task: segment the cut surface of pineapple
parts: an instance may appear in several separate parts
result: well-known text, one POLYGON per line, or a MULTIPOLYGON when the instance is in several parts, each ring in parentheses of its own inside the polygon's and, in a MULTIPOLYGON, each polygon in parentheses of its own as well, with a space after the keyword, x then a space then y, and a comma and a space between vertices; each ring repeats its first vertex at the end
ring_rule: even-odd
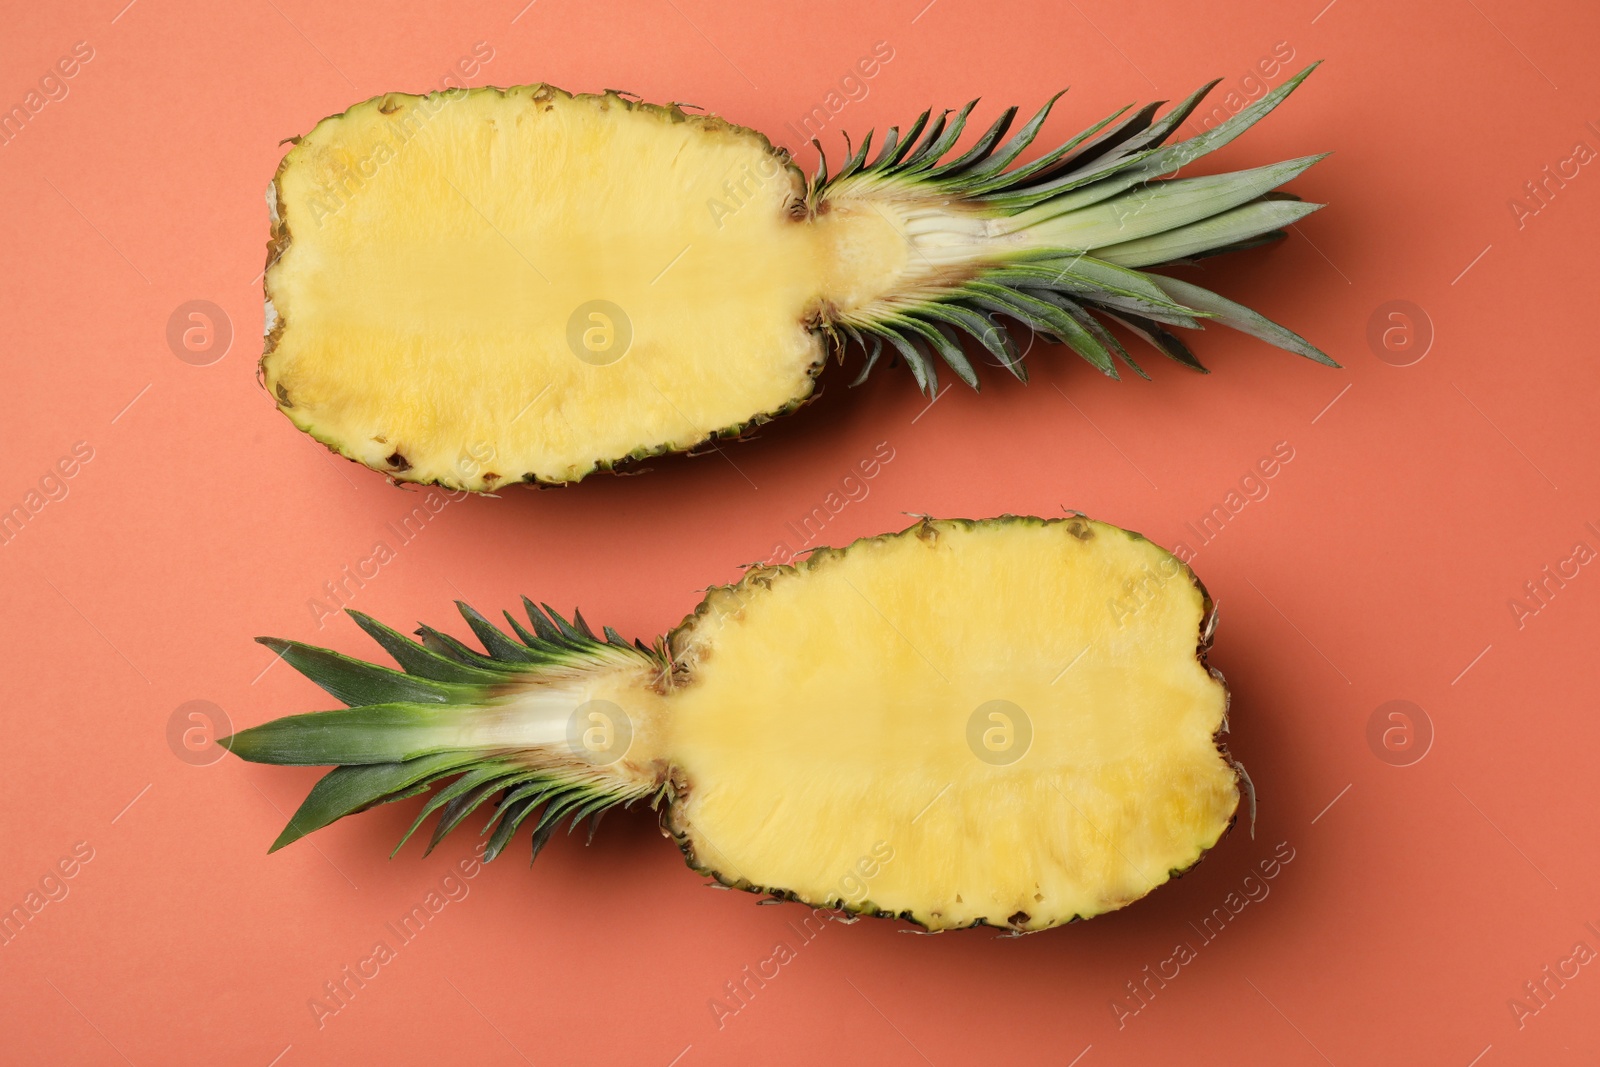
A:
POLYGON ((924 521, 903 532, 816 553, 794 567, 753 567, 737 584, 713 589, 692 616, 653 648, 593 638, 586 624, 532 608, 518 641, 464 608, 484 653, 426 628, 420 646, 364 620, 407 671, 389 672, 288 641, 276 643, 288 660, 353 707, 277 720, 227 739, 236 755, 268 762, 342 764, 320 784, 279 840, 280 846, 359 807, 449 778, 422 815, 441 810, 434 841, 495 794, 491 855, 531 816, 536 850, 558 826, 649 796, 662 803, 662 824, 694 867, 731 886, 859 913, 900 916, 931 930, 986 924, 1027 932, 1121 908, 1195 863, 1231 824, 1240 798, 1238 772, 1217 739, 1226 727, 1227 690, 1206 664, 1212 604, 1187 567, 1154 544, 1119 528, 1073 516, 1057 520, 924 521))
POLYGON ((839 172, 808 178, 762 134, 712 116, 636 102, 614 92, 575 96, 544 85, 376 97, 322 121, 288 151, 268 192, 272 213, 263 384, 293 423, 340 453, 399 479, 489 492, 513 481, 554 484, 741 432, 805 403, 830 350, 857 341, 868 354, 864 374, 884 352, 904 358, 924 389, 935 388, 939 362, 976 387, 978 378, 960 340, 967 336, 995 363, 1022 377, 1022 356, 1007 330, 1025 329, 1068 344, 1106 374, 1137 365, 1103 323, 1119 322, 1176 360, 1199 366, 1168 327, 1195 328, 1212 319, 1316 359, 1327 359, 1297 336, 1197 286, 1177 294, 1137 268, 1261 242, 1317 207, 1271 194, 1320 156, 1210 178, 1162 180, 1275 108, 1304 73, 1215 129, 1184 142, 1164 144, 1205 90, 1156 119, 1154 107, 1112 116, 1030 163, 1011 167, 1038 134, 1049 106, 1007 141, 1014 107, 962 152, 957 143, 970 108, 889 132, 873 158, 869 138, 839 172))
POLYGON ((790 219, 790 206, 803 201, 805 182, 759 134, 717 121, 630 104, 613 95, 573 97, 540 87, 425 97, 388 96, 324 121, 291 151, 275 183, 280 232, 289 237, 268 275, 268 294, 281 328, 265 363, 267 385, 297 425, 363 463, 413 480, 488 489, 529 476, 560 483, 637 454, 684 448, 804 399, 823 356, 822 340, 802 322, 815 295, 810 232, 790 219), (708 208, 736 178, 751 190, 742 210, 719 214, 708 208))
POLYGON ((1239 802, 1234 770, 1215 747, 1227 695, 1196 654, 1206 598, 1173 557, 1149 542, 1112 528, 1082 521, 1023 527, 935 524, 811 557, 801 568, 756 573, 708 598, 706 612, 675 636, 673 647, 693 679, 675 695, 665 745, 674 766, 694 787, 672 810, 673 824, 700 865, 755 885, 785 888, 805 900, 826 900, 863 858, 879 870, 866 886, 873 907, 936 927, 987 921, 1026 928, 1101 913, 1143 896, 1212 845, 1239 802), (873 864, 875 847, 894 858, 873 864))

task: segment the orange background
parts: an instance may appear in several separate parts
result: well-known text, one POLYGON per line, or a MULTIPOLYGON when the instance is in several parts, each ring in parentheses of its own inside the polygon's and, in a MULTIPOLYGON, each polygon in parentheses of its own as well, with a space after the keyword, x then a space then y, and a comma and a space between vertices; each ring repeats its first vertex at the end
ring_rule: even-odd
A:
POLYGON ((0 907, 21 903, 78 843, 93 856, 0 952, 0 1061, 19 1064, 616 1063, 987 1063, 1514 1064, 1594 1063, 1600 1055, 1600 963, 1583 966, 1520 1021, 1507 1002, 1600 936, 1596 752, 1600 565, 1590 564, 1520 620, 1507 603, 1581 541, 1600 550, 1593 327, 1600 168, 1591 162, 1518 216, 1508 203, 1584 144, 1600 150, 1600 12, 1579 2, 1040 4, 948 0, 771 8, 697 0, 638 3, 248 3, 5 5, 0 105, 19 103, 80 40, 94 55, 0 152, 3 277, 0 506, 20 504, 80 441, 93 455, 0 551, 6 718, 0 758, 0 907), (1234 831, 1196 871, 1116 915, 1014 942, 981 930, 922 939, 882 922, 829 926, 720 1029, 708 1004, 805 914, 704 888, 641 811, 609 819, 591 848, 561 838, 529 872, 515 846, 319 1028, 308 1003, 472 851, 470 836, 385 859, 417 801, 354 817, 270 859, 264 850, 318 772, 251 766, 168 738, 187 701, 210 701, 239 727, 329 701, 250 639, 263 632, 376 653, 347 620, 319 627, 309 602, 418 501, 294 432, 255 384, 267 184, 287 138, 368 95, 429 89, 480 41, 494 50, 472 84, 535 81, 699 103, 780 139, 880 40, 895 54, 824 133, 827 143, 982 94, 982 116, 1073 84, 1045 137, 1064 136, 1130 99, 1173 98, 1214 75, 1243 98, 1256 65, 1280 47, 1327 62, 1279 111, 1201 168, 1228 169, 1335 150, 1292 188, 1330 205, 1277 247, 1210 263, 1204 280, 1311 337, 1346 366, 1336 372, 1216 329, 1196 343, 1209 378, 1150 357, 1156 381, 1108 382, 1067 352, 1035 349, 1030 387, 989 369, 981 396, 956 385, 930 408, 898 368, 853 391, 833 372, 820 402, 722 455, 658 462, 648 476, 452 503, 354 596, 354 606, 390 621, 451 624, 455 597, 498 610, 524 591, 636 635, 661 633, 741 563, 763 557, 881 441, 895 456, 823 533, 832 544, 904 525, 907 511, 957 517, 1076 509, 1190 548, 1223 613, 1214 658, 1234 689, 1232 746, 1260 790, 1257 836, 1234 831), (224 357, 202 367, 177 359, 164 337, 172 311, 191 299, 219 304, 236 335, 224 357), (1281 441, 1294 458, 1203 548, 1185 533, 1281 441), (1213 942, 1195 930, 1283 841, 1294 856, 1213 942), (1186 940, 1195 957, 1121 1024, 1114 1003, 1186 940), (1369 742, 1369 721, 1390 700, 1408 701, 1420 748, 1369 742), (1416 305, 1374 343, 1368 325, 1389 301, 1416 305))

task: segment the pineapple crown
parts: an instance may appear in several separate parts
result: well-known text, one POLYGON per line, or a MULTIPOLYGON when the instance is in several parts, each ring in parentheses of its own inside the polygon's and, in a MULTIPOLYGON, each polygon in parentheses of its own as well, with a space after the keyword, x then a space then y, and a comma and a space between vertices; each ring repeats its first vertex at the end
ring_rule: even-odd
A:
POLYGON ((904 132, 890 127, 870 162, 871 132, 832 175, 819 141, 819 165, 806 190, 812 208, 827 198, 886 189, 958 200, 1017 232, 1032 229, 1034 240, 987 256, 967 278, 824 325, 837 342, 863 344, 869 356, 854 385, 865 379, 887 348, 903 357, 925 393, 936 392, 939 360, 975 389, 979 381, 959 339, 971 336, 1017 378, 1027 380, 1021 352, 999 320, 1010 320, 1046 339, 1065 345, 1114 380, 1120 363, 1148 378, 1102 320, 1120 324, 1171 359, 1202 373, 1206 369, 1171 328, 1198 329, 1209 319, 1328 366, 1339 365, 1300 336, 1253 311, 1193 284, 1135 268, 1183 263, 1281 240, 1286 226, 1322 207, 1273 190, 1324 157, 1311 156, 1253 170, 1193 179, 1168 180, 1178 169, 1227 144, 1281 103, 1316 68, 1314 63, 1224 122, 1185 141, 1165 143, 1218 82, 1209 82, 1157 118, 1162 102, 1122 108, 1029 163, 1007 170, 1034 141, 1061 92, 1049 100, 1017 133, 1003 141, 1019 111, 1009 107, 965 152, 947 161, 977 100, 934 117, 926 110, 904 132))
POLYGON ((293 667, 347 706, 343 709, 287 716, 218 740, 220 745, 251 762, 293 765, 337 765, 317 783, 268 851, 275 851, 344 816, 422 793, 444 780, 455 779, 432 795, 393 851, 397 853, 432 813, 440 813, 425 854, 496 793, 503 794, 482 832, 490 836, 483 858, 490 861, 502 852, 519 826, 539 811, 531 836, 535 858, 564 820, 569 833, 587 818, 590 838, 606 810, 648 796, 651 790, 606 774, 557 743, 537 749, 462 743, 462 726, 529 679, 556 682, 580 676, 598 666, 637 665, 666 670, 663 652, 624 638, 607 626, 599 637, 576 610, 570 623, 558 611, 522 598, 531 629, 506 611, 513 638, 464 602, 456 605, 485 650, 481 652, 427 625, 420 626, 415 641, 359 611, 347 613, 399 663, 398 670, 292 640, 257 638, 293 667))

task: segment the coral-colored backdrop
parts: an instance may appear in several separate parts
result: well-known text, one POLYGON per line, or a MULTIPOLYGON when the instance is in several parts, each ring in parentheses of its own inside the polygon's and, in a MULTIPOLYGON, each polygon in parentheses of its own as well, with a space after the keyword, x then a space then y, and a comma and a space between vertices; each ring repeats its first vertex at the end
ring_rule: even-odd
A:
POLYGON ((0 1061, 19 1064, 681 1063, 962 1063, 1553 1064, 1600 1058, 1600 877, 1595 695, 1600 689, 1600 506, 1593 308, 1600 223, 1600 10, 1575 2, 1114 4, 900 0, 768 10, 710 0, 631 3, 96 2, 6 6, 0 55, 0 213, 4 214, 0 509, 25 508, 0 545, 6 684, 0 762, 0 908, 23 907, 0 943, 0 1061), (1278 246, 1207 265, 1205 278, 1313 338, 1346 366, 1337 372, 1216 330, 1199 341, 1209 378, 1151 359, 1156 381, 1110 383, 1066 353, 1037 351, 1029 387, 989 370, 980 396, 956 385, 929 407, 899 370, 852 391, 831 374, 822 400, 748 444, 563 491, 444 501, 408 536, 391 527, 421 501, 295 434, 255 383, 267 183, 289 135, 382 90, 541 80, 702 104, 798 148, 800 120, 821 106, 825 143, 981 94, 983 116, 1073 85, 1048 130, 1064 134, 1133 99, 1172 98, 1218 75, 1220 117, 1315 57, 1327 63, 1271 118, 1206 164, 1215 170, 1334 150, 1293 189, 1330 205, 1278 246), (1076 508, 1185 548, 1222 607, 1214 660, 1234 688, 1232 745, 1260 792, 1256 835, 1236 829, 1198 870, 1120 913, 1020 941, 978 931, 918 938, 876 921, 797 935, 802 909, 704 889, 643 812, 610 819, 591 848, 563 838, 529 871, 519 856, 461 876, 471 840, 385 858, 411 811, 404 805, 357 817, 269 859, 264 850, 316 774, 216 760, 210 732, 328 703, 250 638, 266 632, 370 652, 324 585, 366 567, 352 604, 394 622, 450 620, 457 597, 497 610, 525 591, 637 635, 671 627, 706 585, 794 540, 791 526, 839 491, 820 538, 830 544, 903 525, 908 511, 963 517, 1076 508), (726 992, 781 942, 794 956, 740 1003, 726 992), (409 942, 387 927, 433 894, 438 910, 409 942), (391 955, 361 987, 343 977, 381 941, 391 955), (848 494, 843 480, 880 450, 892 457, 848 494), (374 543, 395 548, 373 574, 374 543))

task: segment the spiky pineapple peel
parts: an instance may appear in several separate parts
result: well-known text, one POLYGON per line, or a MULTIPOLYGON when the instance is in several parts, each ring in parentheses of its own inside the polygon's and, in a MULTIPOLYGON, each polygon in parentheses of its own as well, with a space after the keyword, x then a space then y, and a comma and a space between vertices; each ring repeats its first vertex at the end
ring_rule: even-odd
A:
POLYGON ((317 784, 272 846, 275 850, 354 811, 436 789, 400 843, 437 812, 429 850, 493 797, 484 858, 499 856, 519 827, 531 823, 535 856, 561 826, 595 825, 607 809, 648 799, 693 868, 724 885, 857 914, 895 916, 934 930, 987 924, 1021 932, 1044 929, 1124 906, 1196 863, 1234 821, 1243 775, 1219 740, 1226 731, 1227 689, 1205 662, 1215 621, 1211 599, 1186 565, 1136 534, 1074 515, 1059 519, 924 520, 904 531, 816 552, 794 566, 752 566, 736 584, 714 588, 677 629, 649 646, 525 602, 527 625, 507 611, 509 633, 459 604, 483 652, 426 625, 415 642, 359 612, 350 614, 400 665, 397 671, 289 640, 261 640, 348 708, 287 717, 242 731, 220 742, 247 761, 337 766, 317 784))
POLYGON ((863 377, 888 353, 903 359, 924 391, 935 391, 940 362, 975 389, 979 383, 967 343, 1021 379, 1027 372, 1013 330, 1064 344, 1113 379, 1120 364, 1146 376, 1107 325, 1116 323, 1180 364, 1204 370, 1177 333, 1214 321, 1327 365, 1334 362, 1298 335, 1201 287, 1148 269, 1265 243, 1320 206, 1274 191, 1323 157, 1309 156, 1240 172, 1172 180, 1177 170, 1229 142, 1276 107, 1309 74, 1309 67, 1222 123, 1182 142, 1167 143, 1215 81, 1158 116, 1159 104, 1120 110, 1022 164, 1056 98, 1007 139, 1018 109, 1009 108, 965 150, 956 150, 974 103, 889 130, 874 154, 872 134, 831 174, 825 157, 810 180, 761 133, 676 106, 643 104, 616 92, 575 96, 545 85, 373 97, 296 138, 272 182, 263 383, 292 422, 337 452, 397 479, 488 492, 513 482, 557 484, 746 432, 807 402, 829 352, 864 351, 863 377))

